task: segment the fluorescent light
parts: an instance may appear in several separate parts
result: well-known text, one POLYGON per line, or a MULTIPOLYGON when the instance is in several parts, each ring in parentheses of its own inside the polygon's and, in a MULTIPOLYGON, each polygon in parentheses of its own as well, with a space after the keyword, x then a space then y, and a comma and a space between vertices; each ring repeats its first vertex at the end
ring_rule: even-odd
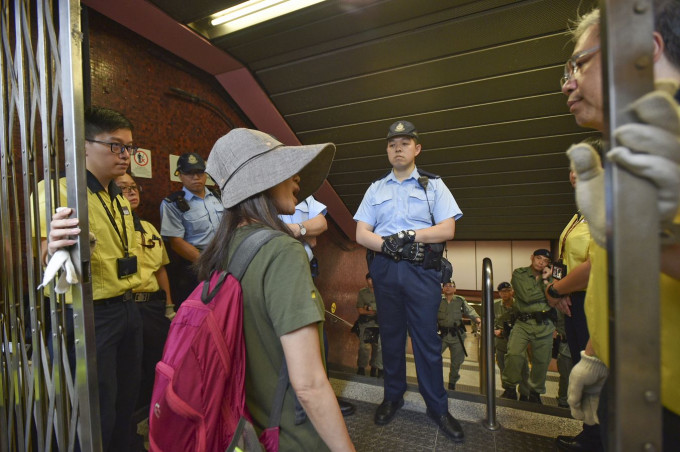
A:
POLYGON ((295 11, 319 3, 325 0, 250 0, 215 14, 215 18, 211 20, 211 25, 225 27, 227 33, 233 32, 295 11))

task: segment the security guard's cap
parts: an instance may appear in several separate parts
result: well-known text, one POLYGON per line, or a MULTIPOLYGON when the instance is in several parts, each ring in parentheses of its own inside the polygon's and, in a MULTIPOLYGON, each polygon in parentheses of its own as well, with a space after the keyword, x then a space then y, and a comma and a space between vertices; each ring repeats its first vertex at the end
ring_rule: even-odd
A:
POLYGON ((508 282, 502 282, 498 285, 497 290, 500 291, 506 289, 512 289, 512 287, 510 283, 508 282))
POLYGON ((536 256, 544 256, 548 258, 549 259, 551 259, 551 254, 549 250, 545 249, 538 249, 534 251, 533 255, 536 256))
POLYGON ((393 137, 398 136, 407 136, 418 140, 418 133, 416 128, 413 123, 403 120, 399 120, 392 124, 389 129, 387 136, 387 141, 393 137))
POLYGON ((178 158, 176 171, 174 172, 175 176, 179 175, 179 173, 187 173, 193 171, 200 171, 205 172, 206 164, 204 160, 200 155, 196 153, 191 152, 189 153, 184 153, 178 158))

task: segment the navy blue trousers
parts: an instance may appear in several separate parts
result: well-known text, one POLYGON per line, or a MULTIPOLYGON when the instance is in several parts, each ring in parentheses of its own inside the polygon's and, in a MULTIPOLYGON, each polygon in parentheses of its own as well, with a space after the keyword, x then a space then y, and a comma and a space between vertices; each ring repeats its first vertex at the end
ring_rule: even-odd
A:
POLYGON ((382 346, 384 374, 384 400, 389 401, 399 401, 407 389, 406 376, 405 344, 407 328, 412 339, 419 389, 429 409, 440 416, 448 411, 448 402, 446 390, 444 390, 441 352, 442 342, 437 333, 437 314, 441 300, 440 272, 431 269, 427 270, 406 261, 395 262, 385 255, 377 254, 371 265, 370 272, 374 285, 382 346))
POLYGON ((143 347, 141 371, 141 382, 137 404, 136 408, 147 407, 150 401, 155 380, 155 368, 157 363, 161 360, 164 347, 169 331, 170 322, 165 316, 165 300, 160 299, 148 300, 150 301, 135 304, 139 310, 143 327, 143 347))
POLYGON ((571 316, 565 316, 565 329, 567 340, 571 355, 572 363, 574 365, 580 361, 580 351, 585 350, 589 337, 586 317, 584 309, 585 291, 570 293, 571 304, 571 316))
POLYGON ((94 305, 95 334, 102 438, 105 451, 129 451, 131 442, 131 422, 138 396, 141 377, 142 361, 142 322, 139 311, 134 302, 115 302, 110 304, 94 305))

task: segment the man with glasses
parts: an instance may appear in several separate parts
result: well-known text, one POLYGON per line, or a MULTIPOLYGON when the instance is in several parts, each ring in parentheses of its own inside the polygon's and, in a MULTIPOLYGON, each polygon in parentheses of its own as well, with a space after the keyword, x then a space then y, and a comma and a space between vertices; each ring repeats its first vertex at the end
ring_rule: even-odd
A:
MULTIPOLYGON (((99 398, 103 451, 132 451, 131 423, 140 384, 142 351, 142 320, 133 300, 132 290, 140 284, 141 279, 135 250, 137 246, 131 206, 113 180, 125 174, 137 146, 132 145, 132 123, 119 112, 104 108, 92 107, 85 111, 85 146, 87 177, 88 216, 87 220, 90 232, 96 237, 97 244, 92 251, 91 261, 92 289, 99 398)), ((72 237, 80 233, 78 218, 69 218, 73 210, 66 208, 54 214, 47 244, 41 248, 50 255, 77 242, 72 237)), ((73 312, 70 306, 71 296, 66 293, 67 351, 73 372, 75 362, 73 339, 73 312)), ((60 205, 65 206, 67 202, 66 177, 60 179, 60 205)), ((41 209, 40 218, 45 218, 45 198, 44 181, 38 188, 41 209)), ((41 221, 41 236, 47 237, 45 224, 41 221)))
POLYGON ((173 193, 161 202, 161 234, 172 252, 170 265, 168 266, 173 300, 177 308, 189 296, 198 283, 195 273, 190 266, 198 259, 202 249, 211 241, 222 218, 223 208, 219 195, 206 187, 205 160, 195 152, 182 154, 178 159, 175 175, 179 177, 183 185, 183 189, 173 193))
MULTIPOLYGON (((635 111, 640 122, 617 129, 616 134, 621 147, 608 152, 607 158, 634 175, 650 181, 658 188, 657 204, 661 219, 660 230, 668 231, 679 228, 678 201, 678 185, 680 181, 680 115, 677 103, 680 99, 680 0, 654 0, 654 31, 652 35, 654 71, 657 89, 635 102, 635 111)), ((590 338, 570 376, 569 401, 573 415, 588 425, 602 424, 600 430, 602 441, 607 439, 607 402, 598 398, 608 392, 601 389, 607 378, 609 361, 607 263, 603 174, 597 152, 589 145, 581 143, 569 150, 568 155, 577 174, 576 190, 578 204, 589 225, 591 236, 588 261, 570 270, 565 277, 548 286, 547 293, 551 303, 569 315, 568 294, 586 289, 585 308, 590 338)), ((680 450, 680 385, 680 362, 678 358, 677 325, 680 321, 680 304, 676 301, 680 289, 680 245, 676 236, 668 234, 661 249, 660 301, 661 319, 661 400, 663 407, 663 450, 680 450)), ((570 110, 578 125, 603 132, 605 128, 603 108, 601 54, 598 50, 600 45, 600 15, 597 9, 580 17, 572 33, 575 44, 574 55, 567 64, 561 83, 570 110)), ((561 436, 556 439, 559 450, 580 451, 607 450, 606 445, 593 440, 588 428, 575 437, 561 436)))
POLYGON ((548 303, 545 293, 546 284, 552 282, 552 276, 544 276, 544 270, 551 262, 551 252, 546 249, 536 249, 530 258, 532 265, 514 270, 511 281, 511 285, 515 292, 515 300, 516 320, 509 337, 505 359, 505 368, 502 373, 502 383, 505 390, 501 397, 517 400, 516 386, 522 382, 523 369, 526 365, 527 347, 531 343, 532 351, 532 363, 529 381, 530 392, 527 401, 541 404, 540 394, 545 393, 545 382, 551 358, 552 348, 556 319, 556 312, 548 303))

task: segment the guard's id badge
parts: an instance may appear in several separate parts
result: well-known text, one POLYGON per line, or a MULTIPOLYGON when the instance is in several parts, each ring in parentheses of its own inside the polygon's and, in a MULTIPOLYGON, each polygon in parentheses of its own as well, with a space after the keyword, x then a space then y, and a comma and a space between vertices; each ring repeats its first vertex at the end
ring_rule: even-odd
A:
POLYGON ((137 272, 137 256, 133 255, 117 259, 118 278, 123 279, 129 277, 137 272))
POLYGON ((561 279, 567 275, 567 268, 566 264, 564 264, 562 259, 559 260, 553 263, 552 276, 555 279, 559 280, 561 279))

